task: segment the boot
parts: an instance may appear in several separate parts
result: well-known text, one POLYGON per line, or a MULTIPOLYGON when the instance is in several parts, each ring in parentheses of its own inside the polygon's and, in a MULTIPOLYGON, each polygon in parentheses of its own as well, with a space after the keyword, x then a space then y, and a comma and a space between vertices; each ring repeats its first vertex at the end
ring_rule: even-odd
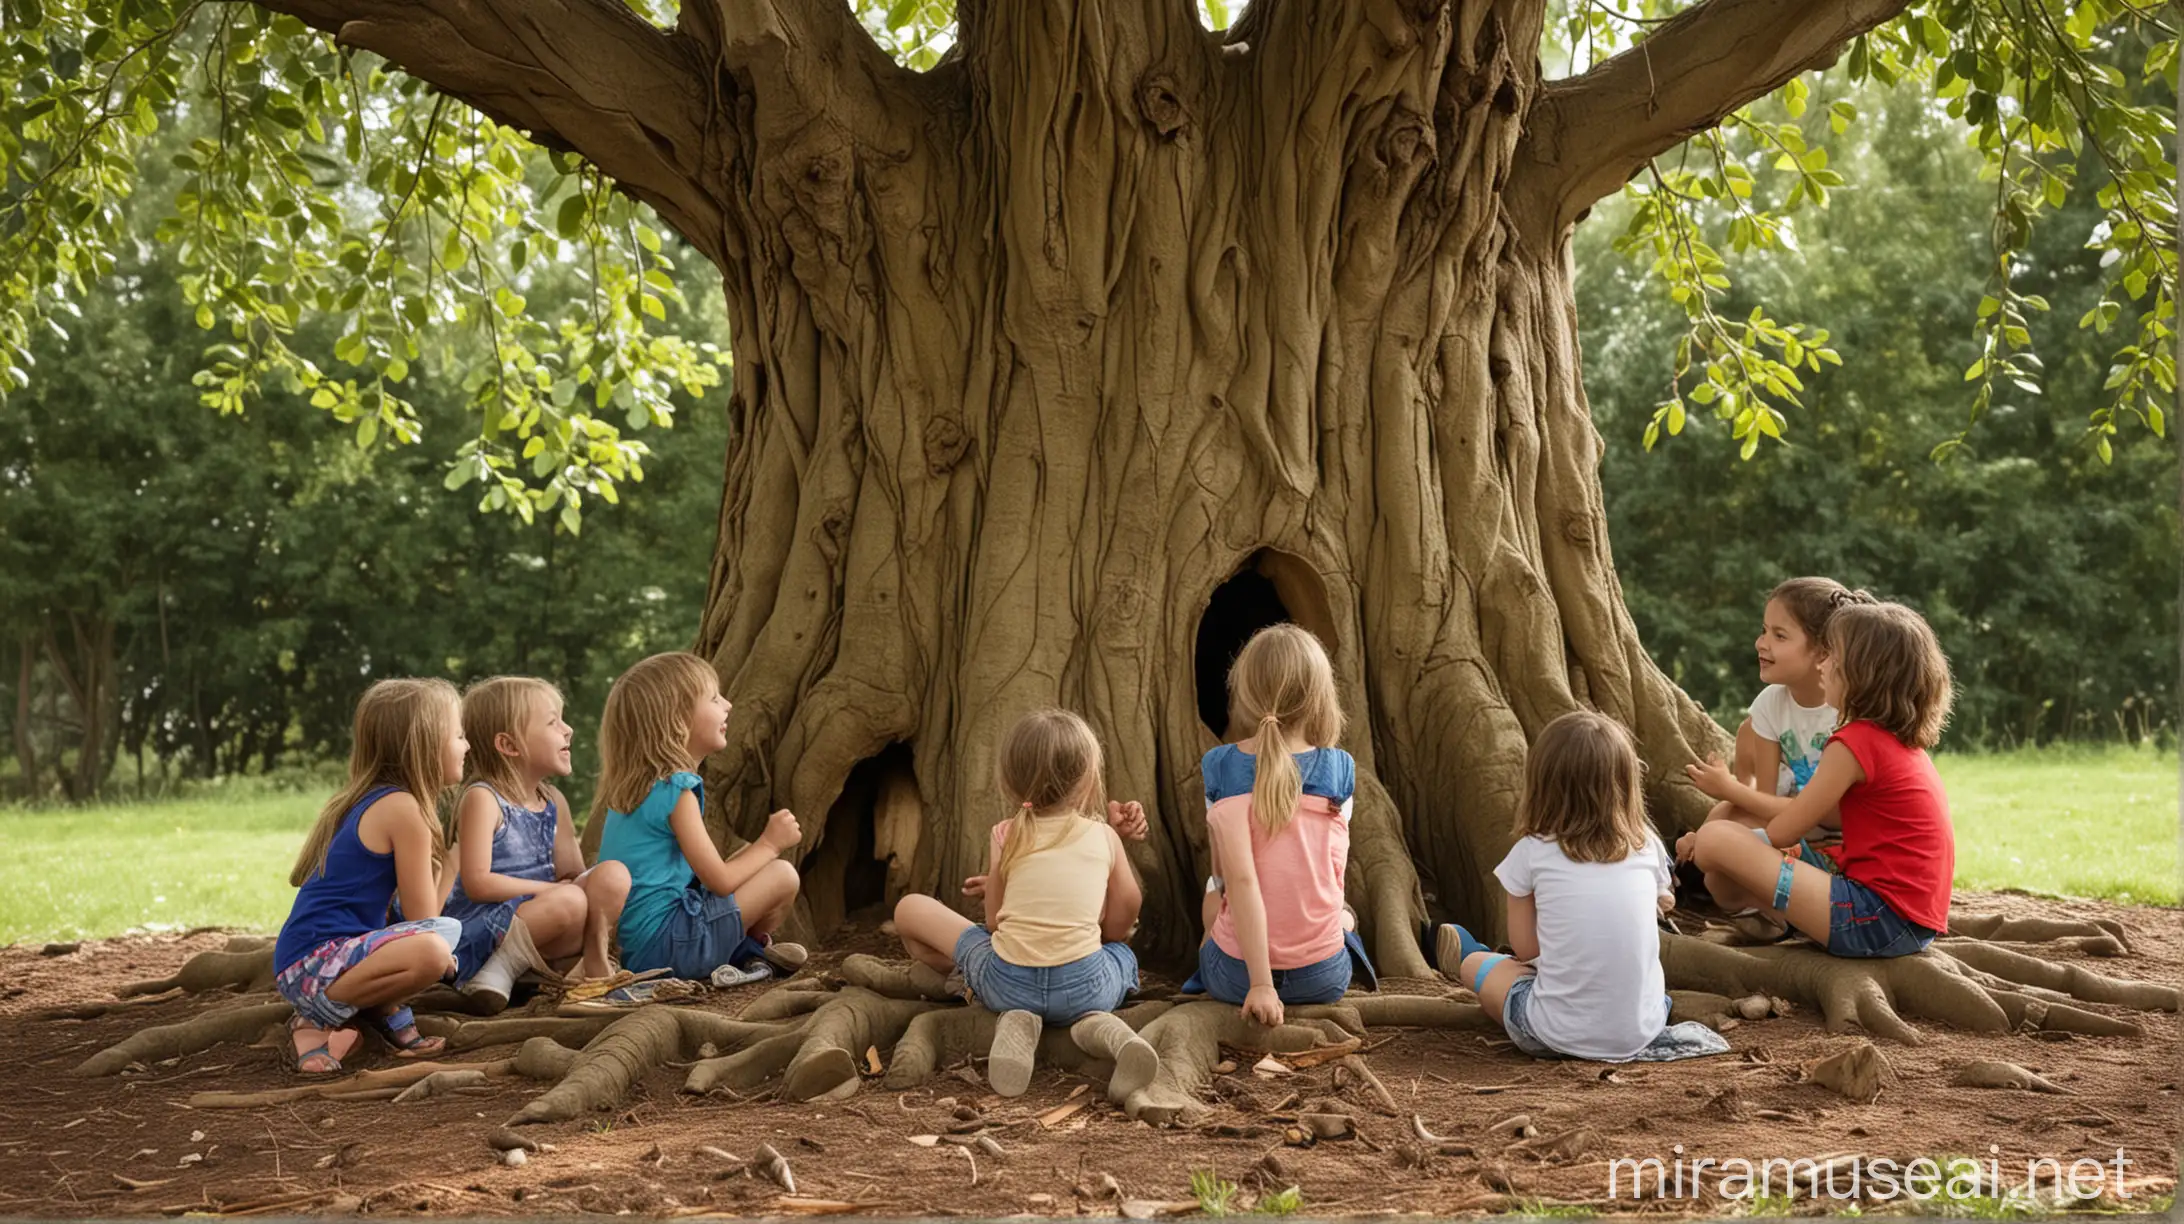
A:
POLYGON ((1115 1064, 1108 1086, 1109 1099, 1118 1103, 1125 1101, 1131 1094, 1150 1085, 1158 1072, 1160 1061, 1157 1051, 1125 1022, 1110 1012, 1097 1012, 1079 1019, 1071 1028, 1071 1037, 1080 1050, 1092 1057, 1111 1061, 1115 1064))
POLYGON ((512 920, 508 931, 492 955, 469 980, 458 987, 463 994, 484 1005, 488 1014, 496 1013, 507 1006, 516 979, 527 971, 554 977, 546 958, 537 949, 523 920, 518 916, 512 920))
POLYGON ((988 1080, 995 1092, 1004 1097, 1019 1097, 1027 1090, 1035 1068, 1037 1049, 1044 1023, 1036 1014, 1021 1010, 1006 1011, 998 1018, 995 1035, 989 1054, 988 1080))

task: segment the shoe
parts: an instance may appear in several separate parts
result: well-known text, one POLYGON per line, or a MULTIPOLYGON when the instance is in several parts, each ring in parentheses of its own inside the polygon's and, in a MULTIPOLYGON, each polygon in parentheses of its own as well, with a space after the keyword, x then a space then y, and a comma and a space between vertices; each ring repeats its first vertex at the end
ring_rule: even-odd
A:
POLYGON ((559 980, 533 942, 526 923, 521 918, 514 918, 495 951, 472 977, 457 987, 462 994, 483 1004, 488 1014, 503 1010, 508 1004, 517 979, 525 973, 537 973, 551 980, 559 980))
POLYGON ((725 989, 765 980, 773 976, 773 971, 763 961, 753 960, 745 966, 726 964, 716 967, 712 972, 709 979, 712 986, 725 989))
POLYGON ((809 954, 805 946, 791 942, 779 941, 770 934, 759 939, 762 957, 784 977, 792 976, 808 962, 809 954))
POLYGON ((1003 1012, 997 1021, 995 1035, 989 1052, 988 1079, 995 1092, 1004 1097, 1018 1097, 1027 1090, 1035 1068, 1037 1049, 1043 1028, 1041 1017, 1023 1009, 1003 1012))

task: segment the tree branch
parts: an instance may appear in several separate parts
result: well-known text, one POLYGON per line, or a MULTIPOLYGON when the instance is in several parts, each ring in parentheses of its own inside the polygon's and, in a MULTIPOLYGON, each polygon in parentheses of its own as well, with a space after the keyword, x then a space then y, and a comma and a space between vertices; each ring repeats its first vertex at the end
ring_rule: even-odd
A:
POLYGON ((626 192, 652 205, 668 223, 717 260, 722 255, 724 214, 711 188, 717 184, 715 129, 727 112, 716 96, 718 81, 705 48, 685 34, 661 30, 644 21, 616 0, 338 0, 257 0, 266 9, 289 13, 348 45, 380 54, 402 69, 547 145, 571 150, 595 163, 626 192))
POLYGON ((1706 0, 1672 19, 1636 46, 1577 76, 1548 84, 1531 111, 1510 184, 1513 212, 1543 237, 1557 236, 1603 196, 1618 189, 1652 157, 1717 124, 1724 116, 1805 71, 1831 64, 1848 41, 1899 14, 1907 0, 1706 0))
POLYGON ((901 88, 914 74, 894 62, 858 21, 847 0, 688 0, 681 9, 679 28, 703 46, 714 49, 721 64, 762 102, 758 119, 776 132, 792 130, 823 116, 851 130, 860 118, 884 115, 904 102, 901 88))

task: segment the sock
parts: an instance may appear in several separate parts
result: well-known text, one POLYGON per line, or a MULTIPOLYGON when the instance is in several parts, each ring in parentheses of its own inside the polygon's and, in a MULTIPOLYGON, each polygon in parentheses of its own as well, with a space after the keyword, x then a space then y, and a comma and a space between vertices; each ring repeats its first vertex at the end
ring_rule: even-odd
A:
POLYGON ((995 1036, 990 1049, 987 1075, 990 1084, 997 1094, 1004 1097, 1020 1097, 1026 1090, 1035 1070, 1037 1049, 1043 1027, 1040 1017, 1028 1011, 1012 1010, 1003 1013, 997 1020, 995 1036))
POLYGON ((1108 1012, 1096 1012, 1079 1019, 1070 1028, 1071 1037, 1080 1050, 1093 1057, 1113 1061, 1115 1068, 1110 1078, 1108 1096, 1119 1103, 1151 1083, 1159 1068, 1159 1056, 1152 1046, 1118 1017, 1108 1012))

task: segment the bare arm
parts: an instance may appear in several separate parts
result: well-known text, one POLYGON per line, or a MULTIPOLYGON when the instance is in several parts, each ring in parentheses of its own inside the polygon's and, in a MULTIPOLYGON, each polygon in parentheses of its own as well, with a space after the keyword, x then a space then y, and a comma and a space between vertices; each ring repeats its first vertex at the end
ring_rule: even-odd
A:
MULTIPOLYGON (((717 896, 731 896, 781 853, 776 834, 777 820, 770 820, 766 833, 725 860, 720 855, 705 827, 700 806, 694 793, 685 790, 678 798, 668 820, 678 847, 700 882, 717 896)), ((790 817, 790 833, 794 835, 794 819, 790 817)), ((775 813, 777 818, 787 813, 775 813)))
POLYGON ((490 790, 474 785, 465 791, 458 809, 457 859, 460 877, 469 898, 482 902, 498 902, 528 896, 538 891, 537 882, 494 873, 492 856, 494 836, 502 819, 499 804, 490 790))
POLYGON ((373 804, 359 823, 358 835, 367 849, 377 849, 376 842, 388 845, 395 858, 397 894, 405 921, 432 918, 441 915, 442 880, 434 862, 434 834, 414 796, 398 791, 373 804))
POLYGON ((1110 827, 1101 831, 1111 841, 1112 861, 1101 919, 1101 937, 1104 942, 1126 942, 1137 921, 1142 905, 1142 890, 1118 834, 1110 827))
POLYGON ((1779 849, 1794 847, 1809 831, 1837 809, 1842 797, 1850 787, 1866 779, 1851 749, 1838 742, 1830 742, 1824 749, 1812 778, 1797 795, 1785 801, 1766 827, 1769 842, 1779 849))
POLYGON ((547 786, 545 790, 558 812, 554 854, 555 877, 560 880, 570 880, 583 872, 586 867, 571 810, 565 798, 557 787, 547 786))
POLYGON ((1227 899, 1233 923, 1253 988, 1272 986, 1265 901, 1257 876, 1248 827, 1243 820, 1228 820, 1213 824, 1213 841, 1218 859, 1223 865, 1227 899))
POLYGON ((1507 922, 1510 946, 1516 958, 1527 962, 1536 960, 1539 954, 1536 903, 1533 894, 1520 895, 1507 898, 1507 922))

